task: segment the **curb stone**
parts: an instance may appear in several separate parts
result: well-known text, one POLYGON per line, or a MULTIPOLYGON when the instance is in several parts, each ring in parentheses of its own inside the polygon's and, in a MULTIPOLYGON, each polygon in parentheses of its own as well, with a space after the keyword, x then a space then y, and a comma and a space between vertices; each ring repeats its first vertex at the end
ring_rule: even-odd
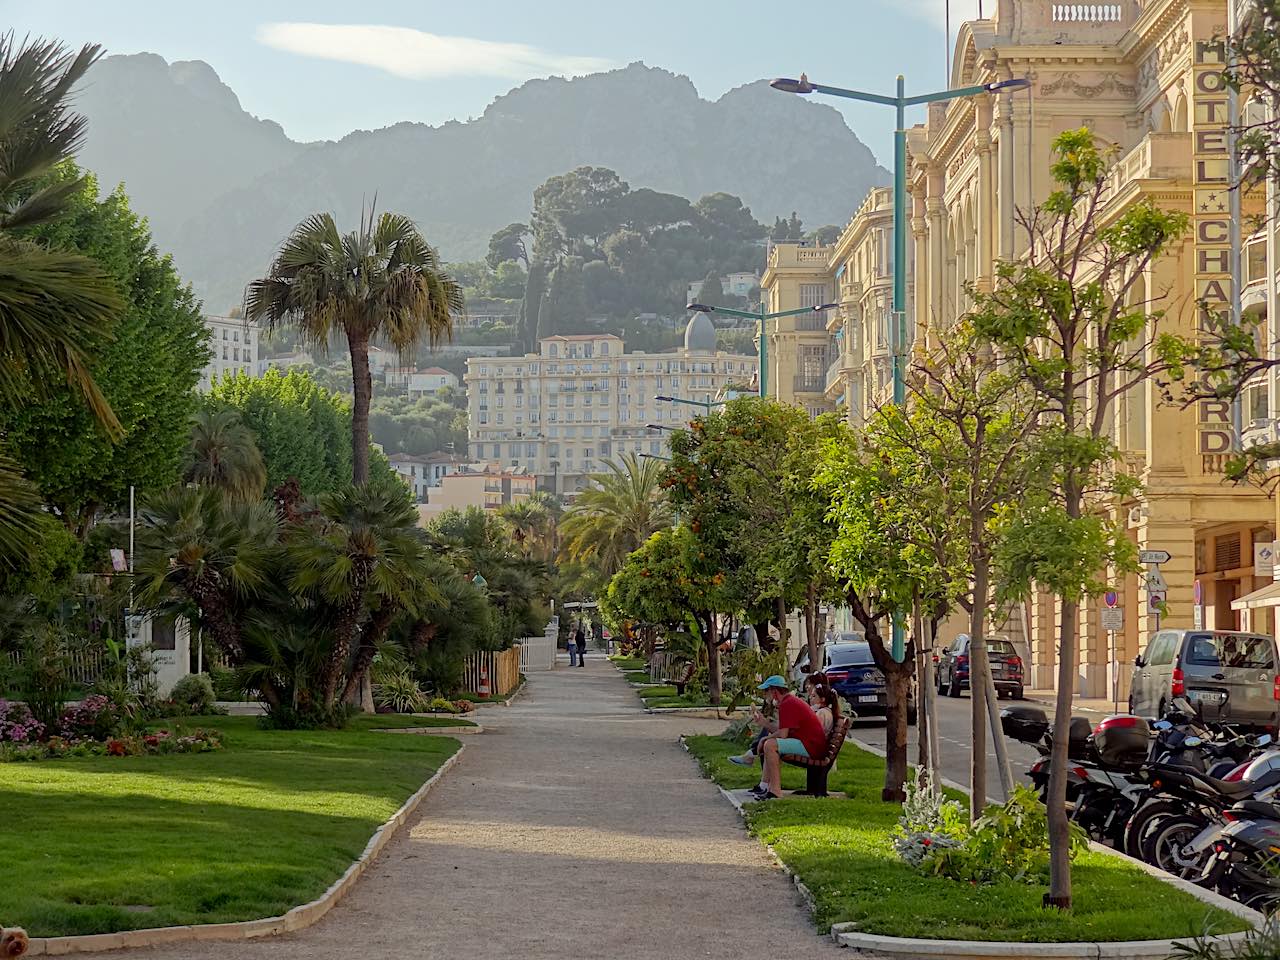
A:
POLYGON ((412 815, 431 790, 462 756, 465 748, 461 745, 437 770, 369 839, 359 857, 315 900, 292 908, 281 916, 246 921, 139 929, 114 933, 46 938, 31 938, 28 956, 54 956, 198 941, 235 941, 277 935, 306 928, 320 920, 345 896, 412 815))
MULTIPOLYGON (((837 923, 830 927, 829 934, 833 941, 857 954, 897 960, 931 960, 954 957, 969 960, 1164 960, 1177 955, 1179 945, 1188 942, 1184 939, 1058 943, 1027 943, 917 939, 858 933, 853 923, 837 923)), ((1101 845, 1091 846, 1144 867, 1154 876, 1195 896, 1204 902, 1230 912, 1258 928, 1266 922, 1262 915, 1220 895, 1176 878, 1101 845)), ((812 916, 816 915, 816 901, 811 891, 781 859, 770 844, 762 844, 799 890, 812 916)), ((1248 935, 1247 931, 1209 938, 1225 948, 1228 956, 1233 955, 1248 935)), ((740 800, 717 784, 717 788, 745 821, 747 815, 740 800)), ((856 738, 847 739, 860 748, 883 757, 884 751, 856 738)), ((964 792, 963 785, 944 777, 944 785, 964 792)), ((680 739, 681 748, 690 752, 684 735, 680 739)))
POLYGON ((431 735, 476 735, 484 732, 484 727, 476 722, 468 725, 408 727, 400 728, 376 728, 371 732, 395 734, 431 735))

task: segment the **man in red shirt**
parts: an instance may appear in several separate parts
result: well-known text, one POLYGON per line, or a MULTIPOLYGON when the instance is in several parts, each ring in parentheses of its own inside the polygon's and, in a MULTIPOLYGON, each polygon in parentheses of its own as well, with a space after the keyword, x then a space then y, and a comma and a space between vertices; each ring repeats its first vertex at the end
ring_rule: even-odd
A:
POLYGON ((797 756, 819 757, 827 748, 827 738, 820 720, 807 702, 790 692, 784 679, 774 674, 757 687, 777 707, 778 729, 761 743, 766 790, 757 794, 762 801, 781 797, 780 770, 782 756, 797 756))

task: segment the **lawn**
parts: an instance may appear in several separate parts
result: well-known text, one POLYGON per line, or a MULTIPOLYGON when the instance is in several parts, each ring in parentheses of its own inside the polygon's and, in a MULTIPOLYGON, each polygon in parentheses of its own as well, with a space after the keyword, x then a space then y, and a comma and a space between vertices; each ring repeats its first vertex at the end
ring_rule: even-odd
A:
MULTIPOLYGON (((860 932, 939 939, 1044 942, 1137 940, 1190 937, 1205 930, 1207 922, 1218 933, 1245 929, 1246 924, 1109 855, 1089 851, 1078 858, 1073 871, 1074 909, 1065 916, 1041 908, 1042 887, 1010 882, 980 887, 922 874, 898 860, 888 843, 900 809, 878 799, 883 780, 883 760, 847 743, 830 778, 830 790, 848 793, 848 799, 788 798, 749 808, 749 826, 807 885, 817 900, 815 920, 824 929, 837 922, 853 922, 860 932)), ((731 765, 726 758, 739 748, 723 739, 688 736, 687 744, 707 775, 726 788, 746 788, 758 781, 758 770, 731 765)), ((805 771, 787 766, 782 774, 784 789, 803 788, 805 771)))
POLYGON ((41 937, 108 932, 134 928, 246 920, 278 915, 321 894, 361 852, 372 834, 460 745, 452 737, 378 734, 373 728, 452 725, 454 718, 359 717, 344 731, 265 731, 253 717, 204 717, 162 724, 169 729, 199 726, 221 730, 226 748, 216 753, 120 758, 85 758, 0 765, 0 847, 7 851, 0 892, 0 921, 41 937))
POLYGON ((628 671, 647 670, 647 662, 644 658, 638 657, 632 657, 614 656, 609 658, 612 663, 624 672, 628 671))
POLYGON ((625 671, 623 675, 631 684, 647 684, 651 682, 650 676, 647 670, 643 670, 625 671))
POLYGON ((646 707, 660 708, 683 707, 711 707, 710 702, 705 695, 687 694, 683 696, 678 695, 676 689, 673 685, 655 685, 655 686, 635 688, 646 707))

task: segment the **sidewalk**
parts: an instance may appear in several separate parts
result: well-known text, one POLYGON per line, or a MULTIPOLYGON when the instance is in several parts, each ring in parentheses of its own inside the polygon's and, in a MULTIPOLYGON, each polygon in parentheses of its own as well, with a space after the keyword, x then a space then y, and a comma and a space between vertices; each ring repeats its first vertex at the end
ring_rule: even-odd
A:
POLYGON ((490 958, 648 960, 793 956, 847 958, 848 954, 818 934, 791 881, 773 864, 763 846, 743 830, 738 816, 677 743, 681 732, 719 732, 724 723, 645 715, 635 695, 610 663, 588 653, 586 667, 531 674, 527 692, 508 709, 486 711, 484 735, 468 739, 466 754, 419 808, 418 819, 389 846, 350 895, 318 924, 297 934, 236 944, 189 944, 95 955, 108 960, 323 960, 416 960, 490 958))
MULTIPOLYGON (((1123 713, 1128 711, 1127 700, 1123 699, 1117 702, 1110 699, 1096 698, 1084 698, 1076 697, 1073 701, 1073 713, 1089 715, 1096 715, 1100 717, 1113 714, 1118 712, 1123 713)), ((1056 691, 1050 690, 1026 690, 1025 695, 1026 700, 1036 702, 1047 707, 1051 713, 1056 701, 1056 691)))

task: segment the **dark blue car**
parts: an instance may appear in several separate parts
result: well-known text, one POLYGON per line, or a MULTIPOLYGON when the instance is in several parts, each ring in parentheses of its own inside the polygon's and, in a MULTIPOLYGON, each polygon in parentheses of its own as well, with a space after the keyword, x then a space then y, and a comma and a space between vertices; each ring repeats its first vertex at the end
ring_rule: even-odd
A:
MULTIPOLYGON (((823 664, 821 669, 827 676, 836 692, 858 716, 883 715, 887 712, 886 684, 883 674, 875 665, 868 642, 859 639, 847 639, 843 636, 839 642, 826 644, 822 649, 823 664)), ((908 700, 908 724, 916 724, 917 709, 913 698, 908 700)), ((805 657, 798 666, 803 673, 811 672, 805 657)))

